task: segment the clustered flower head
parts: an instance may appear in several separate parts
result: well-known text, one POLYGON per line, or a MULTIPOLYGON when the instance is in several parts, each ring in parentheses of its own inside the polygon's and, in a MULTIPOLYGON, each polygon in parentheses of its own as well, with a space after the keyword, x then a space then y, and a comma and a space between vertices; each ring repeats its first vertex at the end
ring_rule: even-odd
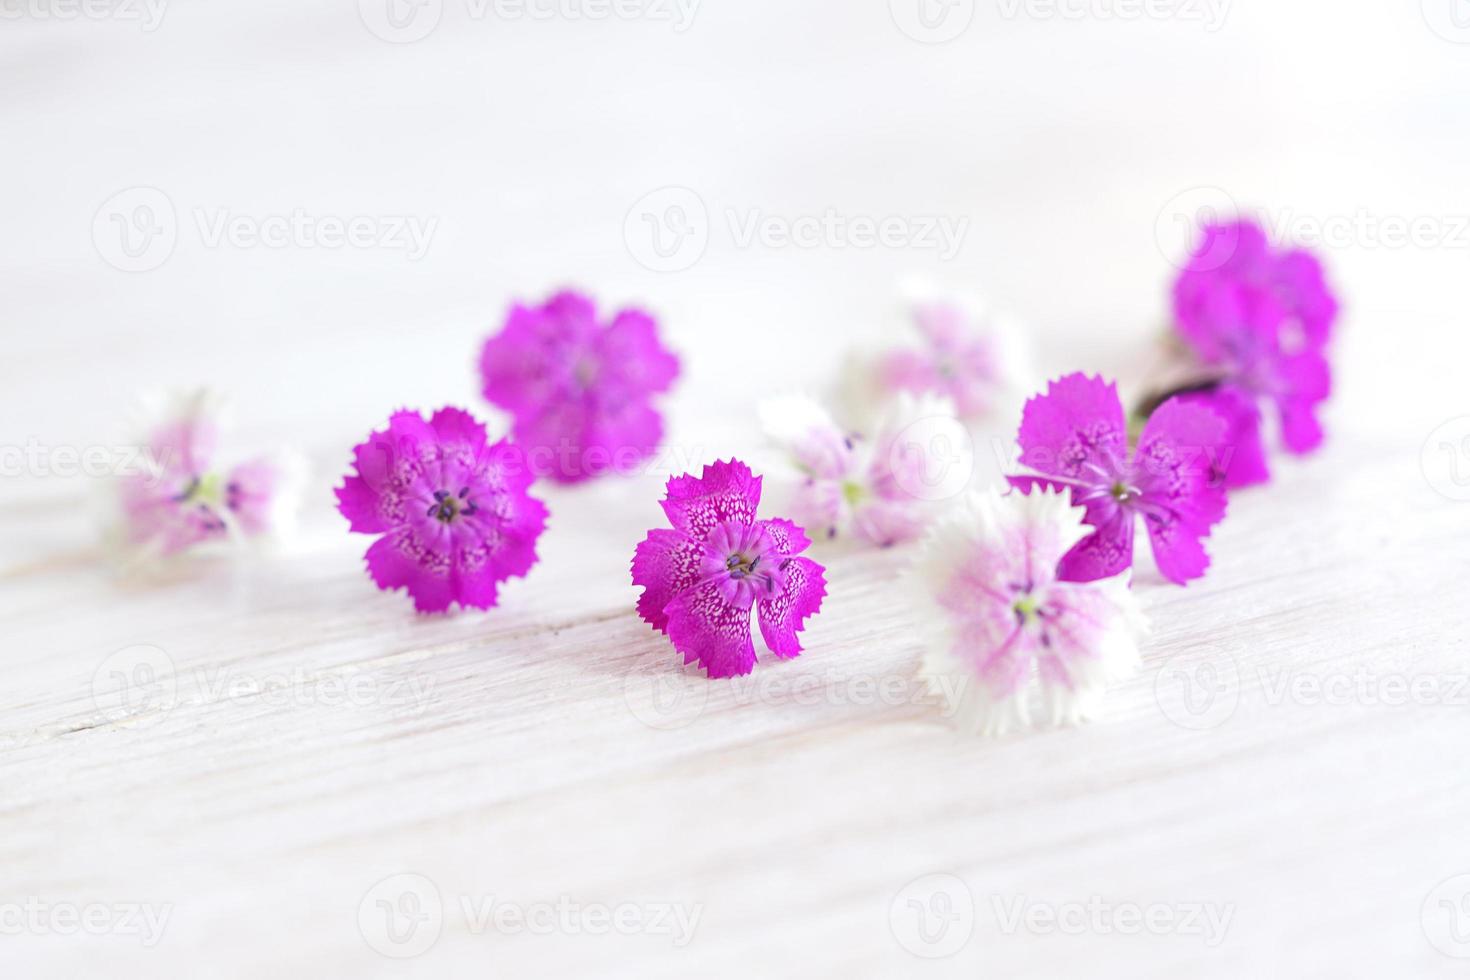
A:
POLYGON ((353 471, 336 491, 339 508, 353 532, 379 535, 365 554, 369 574, 381 590, 406 589, 419 612, 445 611, 453 604, 485 610, 497 604, 498 584, 513 576, 525 576, 537 560, 536 543, 546 526, 547 508, 527 491, 534 479, 522 449, 505 439, 490 444, 484 426, 463 409, 445 407, 426 421, 415 411, 394 412, 385 430, 374 432, 354 449, 353 471))
POLYGON ((1211 461, 1221 457, 1227 432, 1226 422, 1208 408, 1176 399, 1167 400, 1147 421, 1132 451, 1116 384, 1077 373, 1049 383, 1047 392, 1026 402, 1019 433, 1020 463, 1032 472, 1010 478, 1014 486, 1043 485, 1070 491, 1072 501, 1086 509, 1086 523, 1094 529, 1063 556, 1058 574, 1065 580, 1086 581, 1114 576, 1130 568, 1134 559, 1134 533, 1141 517, 1162 576, 1180 585, 1202 575, 1210 563, 1202 541, 1226 513, 1226 491, 1216 478, 1211 461))
POLYGON ((211 542, 238 542, 281 535, 291 520, 296 497, 295 467, 287 457, 260 456, 229 466, 221 466, 216 458, 221 425, 219 400, 205 390, 168 398, 152 407, 156 416, 148 426, 146 463, 141 470, 122 476, 119 489, 124 539, 142 557, 168 557, 211 542))
POLYGON ((654 452, 663 434, 663 419, 653 404, 654 396, 669 389, 679 373, 678 359, 661 345, 655 320, 641 309, 622 310, 607 323, 599 319, 591 298, 565 290, 535 308, 517 304, 511 310, 501 331, 486 342, 479 361, 484 398, 513 415, 515 440, 526 450, 537 471, 565 484, 581 482, 609 472, 626 471, 654 452))
POLYGON ((903 393, 897 398, 870 438, 839 426, 823 406, 805 395, 776 398, 762 403, 760 413, 767 436, 786 453, 799 481, 793 494, 792 513, 797 522, 828 539, 849 536, 864 544, 885 547, 916 539, 933 518, 937 508, 924 490, 931 471, 946 461, 934 460, 935 448, 927 439, 931 421, 947 421, 956 426, 953 406, 945 399, 931 395, 916 397, 903 393))
POLYGON ((1234 452, 1222 470, 1227 487, 1239 487, 1270 479, 1261 431, 1261 403, 1274 405, 1284 447, 1299 455, 1320 447, 1324 433, 1316 412, 1331 391, 1330 367, 1326 355, 1339 307, 1317 259, 1304 249, 1273 249, 1261 227, 1247 220, 1207 226, 1201 242, 1174 285, 1174 306, 1178 331, 1197 359, 1214 374, 1209 384, 1185 396, 1190 402, 1211 407, 1227 421, 1234 452))
POLYGON ((734 459, 704 467, 702 476, 686 475, 670 478, 662 505, 672 529, 652 529, 636 549, 632 563, 632 583, 643 588, 637 604, 638 614, 655 629, 667 635, 686 664, 698 662, 712 679, 748 674, 756 663, 751 621, 754 614, 766 647, 777 657, 792 658, 803 652, 798 636, 807 619, 819 611, 826 592, 824 567, 800 554, 811 544, 801 528, 787 519, 757 519, 762 482, 744 463, 734 459))
POLYGON ((1133 671, 1139 661, 1138 643, 1146 627, 1129 587, 1128 572, 1088 582, 1069 582, 1058 575, 1059 563, 1089 532, 1082 509, 1069 504, 1067 494, 1040 486, 1024 491, 977 493, 934 527, 915 569, 920 588, 916 600, 927 643, 921 672, 933 692, 948 698, 958 726, 992 736, 1027 724, 1038 707, 1049 724, 1074 723, 1094 715, 1108 686, 1133 671))

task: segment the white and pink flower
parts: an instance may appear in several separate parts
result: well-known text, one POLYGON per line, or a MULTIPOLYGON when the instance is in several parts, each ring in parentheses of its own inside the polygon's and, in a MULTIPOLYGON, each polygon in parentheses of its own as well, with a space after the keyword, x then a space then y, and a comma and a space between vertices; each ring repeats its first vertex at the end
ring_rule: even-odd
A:
POLYGON ((921 670, 933 693, 950 699, 949 710, 961 728, 993 736, 1030 725, 1034 713, 1051 725, 1074 724, 1095 715, 1107 687, 1133 671, 1139 662, 1138 644, 1146 627, 1129 587, 1128 573, 1084 583, 1058 580, 1058 560, 1092 530, 1083 521, 1084 509, 1069 505, 1067 494, 1040 487, 1024 492, 972 494, 961 508, 936 524, 914 571, 927 649, 921 670))

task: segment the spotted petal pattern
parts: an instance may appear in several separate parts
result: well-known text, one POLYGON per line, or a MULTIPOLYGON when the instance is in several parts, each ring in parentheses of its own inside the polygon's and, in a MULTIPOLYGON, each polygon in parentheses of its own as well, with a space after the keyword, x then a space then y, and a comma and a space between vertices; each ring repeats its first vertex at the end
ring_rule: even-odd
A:
POLYGON ((662 505, 673 529, 653 529, 636 548, 632 563, 632 581, 643 590, 636 605, 641 619, 667 635, 686 663, 699 663, 712 678, 749 674, 756 662, 751 616, 756 614, 766 646, 778 657, 794 657, 802 651, 796 635, 819 609, 825 593, 824 569, 812 560, 797 556, 811 544, 803 528, 786 519, 757 519, 761 482, 744 463, 734 459, 705 467, 701 476, 685 475, 671 479, 662 505))

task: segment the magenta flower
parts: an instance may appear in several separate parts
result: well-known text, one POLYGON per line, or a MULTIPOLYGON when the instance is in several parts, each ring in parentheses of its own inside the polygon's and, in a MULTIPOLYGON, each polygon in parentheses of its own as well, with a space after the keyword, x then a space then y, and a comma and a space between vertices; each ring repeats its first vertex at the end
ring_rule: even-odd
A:
POLYGON ((1096 529, 1065 554, 1057 571, 1063 580, 1090 581, 1119 574, 1133 564, 1135 518, 1142 516, 1160 573, 1179 585, 1202 575, 1210 563, 1202 542, 1226 511, 1226 490, 1212 478, 1214 463, 1224 456, 1227 423, 1210 409, 1173 398, 1154 411, 1130 456, 1124 414, 1115 384, 1077 373, 1050 383, 1047 392, 1026 402, 1018 439, 1022 451, 1020 462, 1034 473, 1009 479, 1021 489, 1039 485, 1070 489, 1073 503, 1086 507, 1086 523, 1096 529))
POLYGON ((660 344, 654 319, 636 308, 620 312, 607 324, 599 322, 592 300, 569 290, 555 295, 540 307, 513 306, 501 332, 485 342, 480 363, 484 397, 514 415, 514 438, 524 447, 536 472, 566 483, 582 482, 610 471, 628 471, 654 451, 663 433, 663 420, 652 404, 653 396, 669 389, 679 372, 678 359, 660 344))
POLYGON ((1262 417, 1255 398, 1246 390, 1234 384, 1225 383, 1202 390, 1183 393, 1174 397, 1182 403, 1202 406, 1214 412, 1225 422, 1226 428, 1218 458, 1211 460, 1212 480, 1229 490, 1265 482, 1270 478, 1261 428, 1262 417))
POLYGON ((385 431, 373 433, 354 449, 354 470, 336 492, 340 511, 350 522, 352 532, 381 535, 365 554, 369 574, 382 590, 406 589, 420 612, 445 611, 452 603, 484 610, 497 605, 498 584, 513 576, 524 576, 537 561, 536 542, 546 526, 547 508, 526 491, 534 479, 521 448, 505 440, 489 444, 484 426, 465 411, 453 407, 440 409, 427 423, 417 412, 399 411, 392 416, 385 431))
POLYGON ((287 531, 296 497, 292 461, 283 457, 258 457, 227 467, 218 465, 219 404, 207 391, 200 391, 154 407, 162 416, 148 433, 146 466, 123 476, 119 489, 125 538, 145 556, 167 557, 209 542, 242 541, 287 531))
POLYGON ((1259 226, 1245 222, 1207 227, 1203 241, 1174 285, 1178 330, 1201 361, 1219 375, 1219 390, 1202 392, 1191 400, 1208 405, 1227 419, 1238 438, 1234 460, 1225 472, 1227 486, 1238 487, 1269 479, 1260 433, 1259 402, 1275 403, 1283 443, 1292 453, 1303 454, 1318 448, 1324 439, 1316 408, 1331 392, 1330 368, 1324 352, 1339 308, 1316 259, 1304 250, 1272 250, 1259 226))
POLYGON ((756 519, 762 481, 743 463, 734 459, 704 467, 702 478, 688 475, 670 478, 662 506, 674 529, 653 529, 637 547, 632 563, 632 583, 644 587, 636 608, 645 621, 668 636, 686 664, 698 661, 712 678, 748 674, 756 662, 750 622, 753 608, 766 646, 778 657, 793 658, 802 652, 797 635, 806 619, 818 612, 825 593, 824 567, 798 554, 811 544, 802 529, 786 519, 756 519))
POLYGON ((1204 350, 1214 351, 1219 340, 1238 325, 1231 320, 1251 320, 1260 307, 1268 304, 1280 310, 1283 317, 1284 346, 1290 349, 1321 349, 1329 340, 1339 308, 1318 260, 1305 249, 1274 249, 1260 226, 1249 219, 1205 226, 1201 241, 1174 285, 1175 310, 1184 336, 1204 350), (1223 311, 1231 314, 1223 324, 1218 318, 1223 311))

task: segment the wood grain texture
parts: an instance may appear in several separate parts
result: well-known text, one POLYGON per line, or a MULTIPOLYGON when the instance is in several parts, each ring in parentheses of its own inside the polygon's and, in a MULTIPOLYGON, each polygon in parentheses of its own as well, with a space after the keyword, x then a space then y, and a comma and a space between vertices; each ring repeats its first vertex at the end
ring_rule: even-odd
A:
MULTIPOLYGON (((1177 22, 1007 20, 983 9, 964 38, 932 48, 903 38, 881 5, 710 5, 686 35, 653 23, 477 23, 449 4, 443 30, 415 45, 370 38, 348 4, 228 4, 172 9, 157 32, 24 20, 6 37, 5 168, 7 302, 1 445, 119 446, 121 410, 136 387, 210 382, 235 396, 238 445, 294 444, 310 456, 311 491, 299 539, 281 552, 153 580, 120 576, 98 551, 89 502, 103 487, 28 470, 0 481, 0 973, 6 976, 383 977, 587 976, 1452 977, 1467 963, 1436 950, 1470 869, 1468 503, 1458 501, 1451 419, 1466 414, 1462 249, 1376 249, 1360 239, 1327 255, 1347 298, 1327 449, 1308 461, 1281 461, 1272 486, 1234 496, 1205 581, 1177 590, 1144 571, 1137 589, 1153 627, 1140 673, 1116 688, 1096 725, 985 742, 956 735, 914 679, 920 653, 898 579, 911 555, 825 550, 830 594, 799 659, 723 684, 687 671, 632 611, 631 548, 658 519, 661 472, 546 494, 553 515, 538 567, 489 614, 423 618, 371 586, 329 497, 353 442, 396 406, 479 402, 470 368, 477 343, 507 301, 567 280, 654 305, 685 361, 665 462, 761 454, 751 426, 758 397, 829 380, 842 345, 894 341, 882 314, 897 275, 916 265, 956 282, 985 282, 1028 319, 1041 371, 1103 370, 1140 391, 1169 270, 1153 231, 1172 194, 1205 182, 1318 216, 1463 213, 1464 59, 1411 12, 1333 17, 1327 3, 1239 3, 1218 34, 1177 22), (831 206, 853 213, 964 213, 976 226, 959 259, 879 251, 740 249, 722 223, 726 207, 793 215, 831 206), (437 215, 439 235, 422 263, 375 252, 209 248, 194 230, 192 208, 278 214, 296 206, 322 213, 437 215), (677 276, 640 269, 621 238, 631 202, 666 183, 698 187, 715 225, 707 258, 677 276), (164 187, 181 214, 178 251, 160 269, 129 275, 102 264, 88 235, 98 204, 134 184, 164 187), (97 933, 18 918, 36 907, 101 911, 97 933), (535 930, 481 915, 497 905, 548 917, 535 930), (389 934, 380 898, 428 931, 389 934), (118 711, 116 670, 147 680, 118 711), (601 914, 645 917, 625 934, 597 925, 601 914), (133 907, 168 916, 153 944, 133 907), (692 917, 692 936, 670 934, 673 907, 692 917), (1237 83, 1196 85, 1184 64, 1237 83)), ((1015 426, 1013 414, 978 429, 977 487, 995 478, 1015 426)))

